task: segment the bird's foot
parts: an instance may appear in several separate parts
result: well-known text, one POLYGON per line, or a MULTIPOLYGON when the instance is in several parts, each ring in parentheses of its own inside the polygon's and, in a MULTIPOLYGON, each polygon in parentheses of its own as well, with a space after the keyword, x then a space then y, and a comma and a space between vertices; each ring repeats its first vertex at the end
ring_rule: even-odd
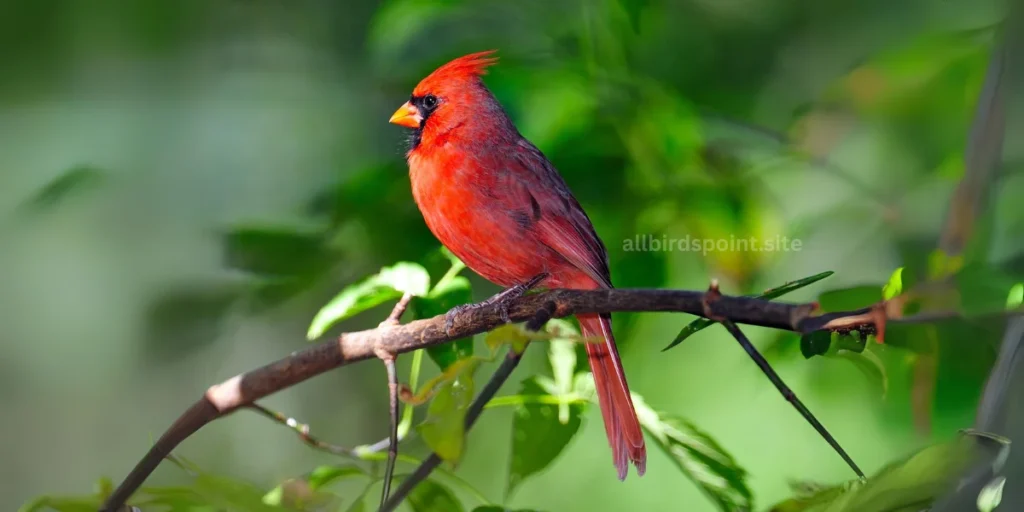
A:
POLYGON ((497 305, 499 309, 499 314, 502 320, 506 324, 511 323, 509 312, 509 304, 513 301, 521 297, 527 292, 535 287, 549 275, 546 272, 534 277, 525 283, 515 285, 504 290, 482 302, 474 304, 465 304, 457 306, 448 311, 445 316, 445 327, 446 335, 450 336, 455 317, 462 313, 469 311, 476 310, 497 305))

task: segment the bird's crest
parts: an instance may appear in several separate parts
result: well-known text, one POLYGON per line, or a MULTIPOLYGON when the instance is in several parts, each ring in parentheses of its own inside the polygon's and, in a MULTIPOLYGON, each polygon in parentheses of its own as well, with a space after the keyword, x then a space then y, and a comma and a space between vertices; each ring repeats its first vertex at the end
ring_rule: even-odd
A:
POLYGON ((481 76, 485 74, 488 67, 497 63, 498 57, 491 57, 498 50, 489 50, 475 53, 474 53, 457 58, 443 65, 432 73, 434 75, 458 75, 481 76))
POLYGON ((414 91, 414 95, 430 93, 437 93, 437 89, 443 87, 447 84, 457 83, 467 79, 478 78, 486 73, 486 69, 498 61, 497 57, 491 57, 497 50, 488 50, 467 55, 457 58, 441 66, 421 81, 414 91))

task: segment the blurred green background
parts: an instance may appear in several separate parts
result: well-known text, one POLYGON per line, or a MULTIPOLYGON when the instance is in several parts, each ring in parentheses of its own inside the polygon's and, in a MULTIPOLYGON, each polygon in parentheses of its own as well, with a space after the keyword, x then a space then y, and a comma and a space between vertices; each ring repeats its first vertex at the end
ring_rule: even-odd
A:
MULTIPOLYGON (((211 384, 296 351, 317 308, 346 285, 400 259, 438 266, 437 245, 412 202, 404 159, 404 130, 386 122, 420 79, 446 60, 478 50, 499 49, 501 61, 485 79, 520 128, 558 166, 607 245, 616 286, 701 289, 718 277, 725 293, 752 293, 825 270, 837 274, 786 299, 813 300, 824 291, 882 285, 898 266, 921 277, 943 229, 951 194, 964 173, 964 148, 1003 5, 998 3, 937 0, 797 2, 776 0, 370 1, 283 0, 6 2, 0 5, 0 472, 0 510, 12 510, 40 494, 88 493, 99 476, 121 479, 160 433, 211 384), (785 236, 802 242, 799 252, 626 251, 622 242, 638 235, 709 238, 785 236)), ((710 328, 669 352, 659 352, 691 318, 665 314, 616 315, 616 329, 631 388, 657 409, 684 417, 715 438, 745 470, 759 510, 790 496, 789 480, 844 481, 852 476, 847 467, 784 400, 721 327, 710 328)), ((867 472, 969 426, 1000 335, 964 328, 923 350, 909 350, 896 333, 891 346, 869 347, 876 363, 801 355, 797 337, 749 327, 746 331, 793 389, 867 472)), ((617 483, 597 409, 590 408, 581 433, 547 471, 523 484, 507 504, 544 510, 713 510, 711 503, 659 451, 651 450, 647 476, 617 483)), ((311 424, 321 437, 349 446, 376 441, 387 433, 385 370, 378 364, 362 364, 325 375, 269 398, 263 403, 311 424)), ((251 413, 241 412, 204 429, 178 451, 208 470, 269 487, 333 459, 304 447, 291 433, 251 413)), ((1020 148, 1007 143, 1005 161, 972 240, 968 263, 997 278, 999 301, 1024 272, 1024 189, 1020 148)), ((509 455, 511 408, 486 411, 456 472, 494 500, 502 500, 509 455)), ((511 382, 547 370, 544 350, 532 351, 511 382)), ((374 327, 390 304, 343 323, 336 331, 374 327)), ((184 482, 183 472, 165 463, 150 483, 184 482)), ((475 297, 482 300, 498 289, 473 275, 475 297)), ((1021 128, 1011 116, 1007 141, 1021 128)))

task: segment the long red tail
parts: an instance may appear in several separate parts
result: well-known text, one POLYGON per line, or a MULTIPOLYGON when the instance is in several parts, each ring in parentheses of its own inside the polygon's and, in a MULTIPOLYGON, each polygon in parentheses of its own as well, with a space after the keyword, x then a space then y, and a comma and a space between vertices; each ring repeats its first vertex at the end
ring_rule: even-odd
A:
POLYGON ((645 473, 646 459, 646 450, 642 430, 635 411, 614 339, 611 327, 611 319, 609 315, 586 314, 577 316, 581 327, 581 334, 585 337, 600 337, 604 339, 604 343, 587 343, 586 347, 607 435, 613 454, 614 463, 617 469, 619 479, 623 481, 627 477, 629 461, 636 465, 638 477, 645 473))

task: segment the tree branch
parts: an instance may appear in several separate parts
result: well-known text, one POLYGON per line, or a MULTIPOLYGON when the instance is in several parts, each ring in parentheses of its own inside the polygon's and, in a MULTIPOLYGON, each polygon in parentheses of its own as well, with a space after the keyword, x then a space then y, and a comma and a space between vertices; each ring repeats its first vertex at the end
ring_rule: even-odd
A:
MULTIPOLYGON (((446 335, 445 314, 400 325, 386 324, 374 329, 341 334, 337 339, 325 341, 295 352, 273 363, 236 376, 210 387, 202 397, 185 411, 157 441, 107 500, 101 512, 116 512, 142 484, 164 458, 183 441, 208 423, 249 405, 262 398, 335 368, 377 357, 378 350, 401 354, 489 331, 503 324, 501 304, 468 309, 452 316, 451 329, 446 335)), ((540 310, 551 310, 550 318, 560 318, 580 313, 627 312, 680 312, 706 317, 702 299, 705 292, 673 290, 628 289, 604 290, 558 290, 526 295, 508 303, 507 314, 512 323, 534 319, 540 310)), ((736 323, 807 333, 831 327, 830 323, 850 317, 869 318, 872 309, 816 315, 818 304, 791 304, 753 298, 722 295, 713 305, 711 313, 718 318, 727 318, 736 323)))

